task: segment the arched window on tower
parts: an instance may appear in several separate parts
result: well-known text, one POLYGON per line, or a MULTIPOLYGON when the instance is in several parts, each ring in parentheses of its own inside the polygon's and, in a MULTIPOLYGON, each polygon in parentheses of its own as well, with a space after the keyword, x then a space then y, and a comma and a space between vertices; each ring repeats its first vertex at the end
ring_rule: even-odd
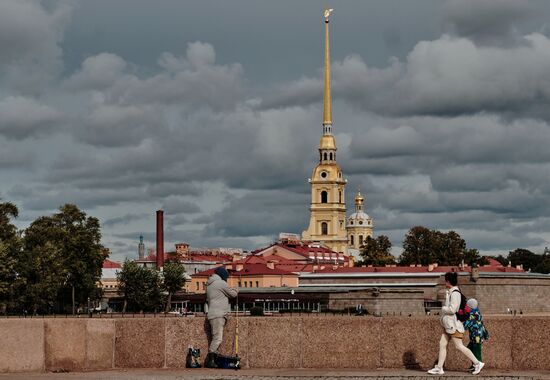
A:
POLYGON ((325 161, 327 160, 327 153, 325 152, 323 156, 325 161))
POLYGON ((363 244, 363 235, 359 235, 359 246, 362 246, 363 244))
POLYGON ((340 189, 339 194, 339 203, 342 203, 342 192, 340 189))
POLYGON ((328 226, 327 222, 322 222, 321 225, 321 234, 323 235, 327 235, 328 233, 328 226))
POLYGON ((353 246, 354 246, 354 235, 351 235, 350 238, 350 245, 353 246))
POLYGON ((322 191, 321 194, 321 203, 328 203, 328 195, 327 191, 322 191))
POLYGON ((333 152, 329 153, 329 158, 332 162, 333 158, 333 153, 331 153, 333 152))

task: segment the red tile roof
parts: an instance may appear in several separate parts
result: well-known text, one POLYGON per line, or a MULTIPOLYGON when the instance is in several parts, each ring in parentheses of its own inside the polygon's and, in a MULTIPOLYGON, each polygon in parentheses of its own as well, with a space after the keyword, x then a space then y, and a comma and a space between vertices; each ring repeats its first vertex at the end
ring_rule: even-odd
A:
POLYGON ((122 266, 120 263, 112 261, 108 259, 105 259, 102 267, 107 269, 110 268, 122 268, 122 266))
MULTIPOLYGON (((330 265, 318 265, 318 269, 314 271, 317 273, 426 273, 430 272, 443 273, 455 271, 471 272, 471 267, 468 266, 461 269, 457 266, 438 266, 431 269, 427 266, 414 267, 406 266, 384 267, 341 267, 335 268, 330 265)), ((479 267, 479 272, 524 272, 524 270, 512 267, 494 266, 488 265, 486 266, 479 267)))
MULTIPOLYGON (((248 276, 269 275, 292 275, 297 276, 294 273, 284 270, 278 268, 270 269, 266 265, 262 264, 245 264, 242 269, 238 271, 232 270, 228 267, 229 272, 230 270, 230 276, 235 276, 244 277, 248 276)), ((193 274, 192 277, 208 277, 214 274, 216 267, 211 269, 193 274)))
MULTIPOLYGON (((337 262, 341 264, 349 262, 349 257, 343 254, 333 251, 329 248, 324 246, 304 243, 298 244, 276 243, 267 247, 253 251, 253 253, 259 253, 267 250, 273 247, 279 247, 285 249, 302 257, 307 261, 312 262, 337 262)), ((296 259, 291 261, 297 261, 296 259)))

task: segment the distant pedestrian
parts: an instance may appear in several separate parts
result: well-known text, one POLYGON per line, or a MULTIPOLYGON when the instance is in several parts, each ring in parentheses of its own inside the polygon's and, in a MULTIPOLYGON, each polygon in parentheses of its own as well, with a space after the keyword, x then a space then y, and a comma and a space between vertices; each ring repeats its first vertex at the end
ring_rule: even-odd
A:
POLYGON ((474 363, 474 370, 471 374, 478 375, 485 364, 477 359, 471 351, 463 345, 462 339, 464 335, 464 325, 456 318, 459 311, 461 304, 462 295, 458 286, 458 277, 456 272, 447 272, 445 275, 445 287, 446 285, 445 303, 442 307, 441 312, 442 316, 441 321, 444 331, 440 339, 438 363, 431 369, 427 373, 437 375, 444 374, 443 366, 446 358, 447 346, 450 340, 452 340, 456 348, 466 356, 470 361, 474 363))
MULTIPOLYGON (((482 345, 484 341, 489 339, 489 334, 484 325, 482 316, 479 310, 478 300, 471 298, 466 302, 470 309, 470 313, 468 319, 464 323, 464 327, 469 331, 469 342, 467 348, 471 350, 475 357, 480 361, 482 361, 482 345)), ((472 364, 471 370, 474 371, 474 365, 472 364)))

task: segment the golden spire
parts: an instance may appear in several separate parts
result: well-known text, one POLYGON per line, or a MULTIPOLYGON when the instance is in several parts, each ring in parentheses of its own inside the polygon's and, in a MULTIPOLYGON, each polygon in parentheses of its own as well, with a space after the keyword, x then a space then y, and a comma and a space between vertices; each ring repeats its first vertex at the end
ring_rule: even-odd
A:
POLYGON ((325 26, 325 46, 324 69, 324 95, 323 124, 332 124, 331 100, 330 81, 330 62, 329 39, 329 17, 333 10, 328 8, 324 10, 325 26))
POLYGON ((355 206, 356 212, 362 212, 364 201, 364 199, 360 192, 360 187, 355 198, 355 206))

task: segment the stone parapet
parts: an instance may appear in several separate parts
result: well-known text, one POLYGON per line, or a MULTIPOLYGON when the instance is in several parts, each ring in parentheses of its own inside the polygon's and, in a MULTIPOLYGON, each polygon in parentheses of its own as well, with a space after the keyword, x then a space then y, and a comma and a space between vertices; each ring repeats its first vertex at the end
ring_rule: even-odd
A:
MULTIPOLYGON (((239 317, 238 349, 243 368, 317 368, 340 369, 348 368, 427 369, 436 362, 441 328, 437 317, 316 316, 308 315, 281 317, 239 317)), ((185 318, 146 318, 98 319, 0 319, 0 372, 81 371, 130 368, 181 368, 185 366, 185 356, 189 345, 200 348, 204 359, 208 347, 207 322, 203 317, 185 318)), ((509 370, 550 370, 550 342, 544 333, 550 330, 550 317, 522 317, 487 316, 485 321, 492 338, 483 346, 483 357, 488 369, 509 370)), ((233 316, 228 322, 220 352, 233 355, 236 348, 235 333, 237 320, 233 316)), ((449 344, 446 366, 448 370, 465 370, 470 364, 449 344)))

